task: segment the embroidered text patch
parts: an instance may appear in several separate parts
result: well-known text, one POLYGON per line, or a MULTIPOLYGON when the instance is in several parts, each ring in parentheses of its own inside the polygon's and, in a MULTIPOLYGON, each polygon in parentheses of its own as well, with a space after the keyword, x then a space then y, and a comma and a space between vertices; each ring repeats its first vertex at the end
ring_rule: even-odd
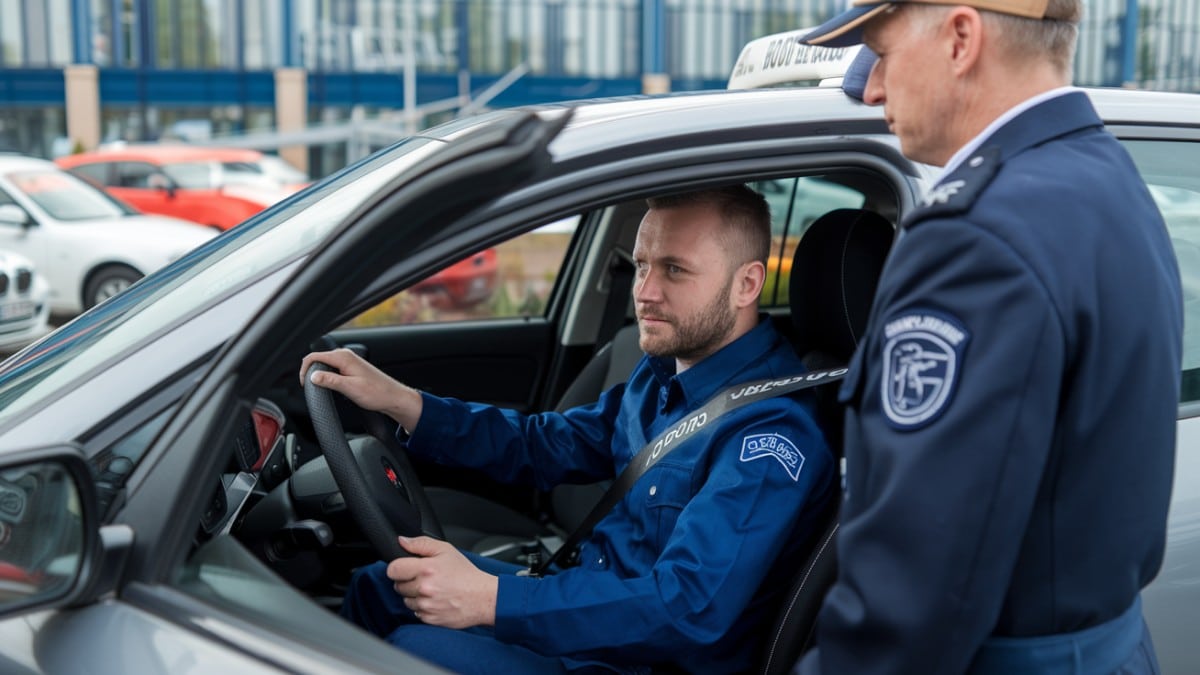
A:
POLYGON ((744 438, 740 458, 744 463, 765 457, 773 457, 777 459, 794 481, 798 480, 799 474, 805 460, 804 456, 792 442, 784 436, 775 433, 749 435, 744 438))
POLYGON ((952 396, 959 370, 959 361, 969 335, 959 322, 944 315, 917 312, 902 315, 885 323, 881 391, 882 408, 890 422, 900 428, 916 428, 934 419, 943 409, 952 396))

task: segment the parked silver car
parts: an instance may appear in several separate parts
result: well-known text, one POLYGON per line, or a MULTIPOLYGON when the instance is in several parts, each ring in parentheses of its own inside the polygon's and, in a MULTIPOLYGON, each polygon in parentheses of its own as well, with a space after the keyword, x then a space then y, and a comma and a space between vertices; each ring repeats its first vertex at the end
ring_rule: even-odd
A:
POLYGON ((16 253, 0 250, 0 353, 10 353, 25 346, 49 332, 48 321, 50 312, 49 287, 44 277, 29 259, 16 253))

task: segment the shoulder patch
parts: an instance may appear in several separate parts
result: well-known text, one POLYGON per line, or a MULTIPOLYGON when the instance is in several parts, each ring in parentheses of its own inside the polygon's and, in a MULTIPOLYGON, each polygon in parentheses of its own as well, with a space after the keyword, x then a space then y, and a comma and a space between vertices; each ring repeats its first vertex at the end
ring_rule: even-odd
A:
POLYGON ((969 157, 950 174, 932 188, 928 192, 903 223, 902 228, 908 228, 928 218, 955 215, 969 211, 979 195, 990 183, 1000 167, 1000 148, 996 146, 989 146, 980 149, 969 157))
POLYGON ((741 462, 748 462, 767 457, 773 457, 781 463, 793 481, 797 481, 805 458, 794 443, 787 438, 777 433, 748 435, 744 437, 740 457, 741 462))
POLYGON ((952 397, 960 371, 961 358, 970 336, 960 321, 944 314, 926 311, 908 311, 885 322, 881 390, 881 403, 890 425, 903 430, 916 429, 934 420, 946 406, 952 397))

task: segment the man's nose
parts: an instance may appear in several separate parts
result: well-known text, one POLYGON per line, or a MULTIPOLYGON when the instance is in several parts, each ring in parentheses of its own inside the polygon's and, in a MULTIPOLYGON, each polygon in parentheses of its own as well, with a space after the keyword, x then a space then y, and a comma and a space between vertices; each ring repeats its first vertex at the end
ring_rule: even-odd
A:
POLYGON ((648 271, 638 276, 636 280, 633 289, 634 300, 638 302, 651 302, 661 298, 661 285, 657 282, 656 274, 652 271, 648 271))
POLYGON ((883 105, 886 101, 886 96, 882 81, 883 79, 879 71, 877 61, 871 68, 864 90, 863 97, 863 102, 868 105, 874 106, 883 105))

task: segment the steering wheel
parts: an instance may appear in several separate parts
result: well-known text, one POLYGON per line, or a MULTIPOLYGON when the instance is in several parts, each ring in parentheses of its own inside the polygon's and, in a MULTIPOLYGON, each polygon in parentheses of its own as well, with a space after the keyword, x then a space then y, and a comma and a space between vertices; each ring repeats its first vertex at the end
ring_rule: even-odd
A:
POLYGON ((366 443, 353 450, 346 438, 331 390, 314 384, 311 379, 313 372, 333 370, 323 363, 313 363, 305 375, 304 394, 318 441, 332 475, 352 516, 376 551, 386 560, 410 555, 399 544, 396 535, 417 536, 424 534, 444 540, 441 524, 434 514, 426 493, 405 453, 393 433, 394 427, 379 414, 366 412, 368 429, 379 443, 366 443))

